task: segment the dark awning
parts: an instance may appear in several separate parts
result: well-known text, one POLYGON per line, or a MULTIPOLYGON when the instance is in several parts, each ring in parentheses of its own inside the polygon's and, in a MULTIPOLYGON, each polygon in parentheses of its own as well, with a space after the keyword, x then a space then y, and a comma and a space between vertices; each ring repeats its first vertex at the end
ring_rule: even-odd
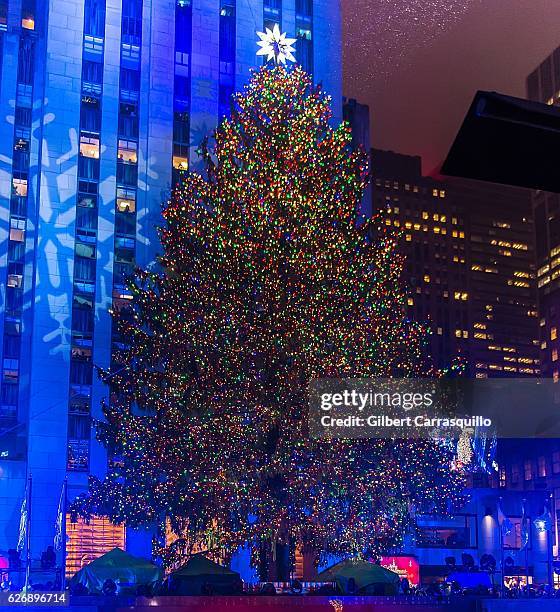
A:
POLYGON ((560 162, 560 108, 491 92, 478 91, 472 103, 441 170, 443 174, 554 192, 560 192, 560 174, 558 170, 560 162))

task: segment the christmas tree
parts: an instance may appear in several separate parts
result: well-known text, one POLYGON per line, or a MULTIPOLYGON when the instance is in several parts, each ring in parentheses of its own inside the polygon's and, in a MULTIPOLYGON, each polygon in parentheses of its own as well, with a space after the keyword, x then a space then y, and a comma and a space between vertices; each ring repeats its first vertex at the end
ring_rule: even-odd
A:
POLYGON ((165 522, 191 549, 202 546, 231 552, 241 545, 284 541, 324 553, 375 554, 399 543, 412 507, 443 510, 461 501, 462 477, 451 469, 452 450, 433 440, 313 440, 307 432, 308 381, 322 378, 411 376, 426 375, 422 354, 426 330, 407 319, 398 240, 376 219, 360 218, 358 209, 367 178, 366 152, 352 150, 350 129, 345 123, 333 129, 329 98, 300 67, 263 66, 233 99, 231 116, 218 126, 212 151, 205 142, 200 150, 205 172, 189 172, 165 208, 158 271, 138 271, 130 283, 133 299, 131 307, 114 313, 122 344, 111 372, 100 372, 112 392, 96 435, 115 458, 105 479, 91 478, 89 493, 75 500, 75 511, 85 516, 95 512, 132 526, 165 522))

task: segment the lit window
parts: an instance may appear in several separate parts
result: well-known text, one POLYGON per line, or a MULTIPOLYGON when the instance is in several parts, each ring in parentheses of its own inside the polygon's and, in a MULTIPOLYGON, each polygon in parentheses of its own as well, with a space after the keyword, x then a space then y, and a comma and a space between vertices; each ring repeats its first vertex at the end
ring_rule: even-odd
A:
POLYGON ((438 197, 438 189, 433 189, 433 191, 432 192, 434 197, 438 197))
POLYGON ((29 15, 28 16, 24 16, 22 19, 22 26, 24 29, 33 30, 35 29, 35 22, 33 17, 29 15))
POLYGON ((547 473, 546 470, 546 463, 545 458, 544 456, 540 456, 539 458, 538 456, 538 476, 541 477, 546 477, 547 473))
POLYGON ((552 361, 555 362, 558 360, 558 353, 557 349, 553 349, 552 352, 552 361))
POLYGON ((80 138, 80 155, 89 158, 95 159, 99 159, 100 153, 100 143, 98 138, 85 136, 82 135, 80 138))
POLYGON ((135 212, 135 202, 133 199, 117 198, 117 210, 124 213, 131 212, 135 212))
POLYGON ((424 282, 426 283, 430 283, 430 276, 426 274, 425 276, 424 274, 424 282))
POLYGON ((21 179, 13 178, 12 183, 12 187, 13 195, 22 197, 26 197, 28 192, 28 185, 26 179, 21 179))
POLYGON ((16 274, 10 274, 9 273, 8 278, 7 286, 13 288, 20 288, 22 285, 22 275, 16 274))
POLYGON ((137 163, 137 143, 133 141, 119 140, 118 147, 118 157, 119 161, 131 163, 137 163))
POLYGON ((71 522, 70 514, 67 514, 66 521, 67 547, 66 572, 68 577, 74 574, 92 561, 117 547, 125 550, 125 525, 113 525, 107 517, 91 516, 87 523, 80 517, 75 523, 71 522))
POLYGON ((532 464, 531 460, 526 460, 524 463, 524 476, 525 480, 531 480, 533 476, 532 465, 532 464))
POLYGON ((174 154, 173 159, 173 168, 177 170, 186 171, 188 168, 188 161, 187 157, 181 156, 175 156, 174 154))
POLYGON ((557 329, 556 327, 552 327, 550 333, 550 339, 552 340, 556 340, 557 338, 557 329))
POLYGON ((10 240, 12 241, 19 242, 23 242, 24 240, 24 232, 22 229, 12 228, 14 227, 10 228, 10 240))

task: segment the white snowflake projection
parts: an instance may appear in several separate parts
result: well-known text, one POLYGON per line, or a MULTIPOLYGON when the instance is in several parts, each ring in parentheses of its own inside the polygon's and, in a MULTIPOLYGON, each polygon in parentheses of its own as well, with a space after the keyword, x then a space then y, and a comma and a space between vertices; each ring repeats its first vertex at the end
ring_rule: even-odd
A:
POLYGON ((265 28, 265 32, 256 32, 260 39, 256 44, 261 48, 257 51, 257 55, 267 56, 266 61, 274 60, 276 64, 286 64, 287 61, 294 62, 296 61, 294 54, 296 49, 293 46, 297 39, 287 38, 286 33, 281 33, 278 24, 275 24, 273 29, 265 28))

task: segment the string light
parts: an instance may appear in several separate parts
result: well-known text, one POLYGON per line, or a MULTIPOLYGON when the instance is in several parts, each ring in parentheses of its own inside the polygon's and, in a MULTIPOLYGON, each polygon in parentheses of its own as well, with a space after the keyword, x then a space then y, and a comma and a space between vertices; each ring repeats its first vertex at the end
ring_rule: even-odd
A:
POLYGON ((403 259, 397 250, 398 238, 377 219, 358 218, 357 210, 368 178, 366 153, 352 149, 350 127, 345 123, 333 129, 329 98, 299 66, 289 68, 263 65, 243 91, 233 96, 232 115, 217 128, 213 150, 204 142, 199 150, 205 165, 204 175, 189 171, 164 210, 165 227, 161 229, 160 272, 139 270, 130 286, 133 296, 132 308, 115 313, 122 344, 112 373, 100 372, 111 390, 111 400, 104 408, 105 421, 97 423, 97 436, 115 458, 105 479, 91 478, 89 492, 75 501, 73 511, 83 516, 101 514, 130 526, 165 523, 183 539, 187 552, 203 545, 231 554, 238 546, 285 539, 321 553, 377 554, 399 543, 409 517, 409 507, 444 510, 461 502, 462 476, 450 468, 454 453, 447 445, 429 440, 316 440, 309 438, 307 421, 308 381, 317 378, 412 376, 429 374, 423 355, 427 331, 406 317, 406 294, 401 281, 403 259))

